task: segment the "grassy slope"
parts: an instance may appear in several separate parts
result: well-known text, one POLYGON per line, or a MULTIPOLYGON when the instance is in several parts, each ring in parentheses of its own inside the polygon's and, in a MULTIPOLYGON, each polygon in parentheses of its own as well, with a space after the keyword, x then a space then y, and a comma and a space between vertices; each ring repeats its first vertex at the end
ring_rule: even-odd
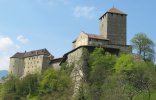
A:
POLYGON ((0 84, 0 100, 2 97, 1 98, 2 94, 1 96, 2 91, 2 84, 0 84))
MULTIPOLYGON (((135 98, 133 99, 136 100, 148 100, 148 94, 143 94, 145 95, 139 95, 135 98)), ((151 97, 150 100, 156 100, 156 91, 151 93, 151 97)))

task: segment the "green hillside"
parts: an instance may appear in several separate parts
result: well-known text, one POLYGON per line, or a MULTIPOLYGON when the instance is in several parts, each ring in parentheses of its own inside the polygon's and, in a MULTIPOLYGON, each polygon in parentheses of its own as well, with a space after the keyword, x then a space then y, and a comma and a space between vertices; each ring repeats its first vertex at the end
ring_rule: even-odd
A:
POLYGON ((0 98, 2 98, 2 84, 0 84, 0 98))
POLYGON ((77 93, 73 98, 74 90, 74 83, 71 77, 71 73, 74 67, 75 66, 68 66, 68 62, 62 65, 60 70, 55 70, 51 68, 47 69, 41 74, 37 74, 29 75, 23 78, 24 79, 19 79, 13 76, 9 76, 9 78, 4 85, 3 97, 1 97, 1 100, 72 100, 70 99, 77 100, 156 100, 156 74, 155 65, 151 62, 140 59, 135 59, 137 58, 130 54, 120 54, 119 56, 113 55, 109 53, 104 51, 104 49, 100 48, 96 48, 91 54, 85 49, 79 62, 83 62, 83 66, 79 69, 83 69, 84 76, 81 81, 81 84, 77 93))

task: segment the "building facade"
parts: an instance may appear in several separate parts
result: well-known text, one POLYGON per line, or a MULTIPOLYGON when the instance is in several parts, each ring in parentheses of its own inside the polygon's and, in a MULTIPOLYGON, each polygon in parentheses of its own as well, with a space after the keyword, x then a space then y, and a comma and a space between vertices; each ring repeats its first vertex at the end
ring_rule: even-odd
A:
POLYGON ((40 72, 48 67, 49 67, 49 62, 55 57, 53 56, 49 53, 47 49, 39 49, 41 50, 36 50, 28 52, 20 53, 17 52, 16 54, 11 57, 10 58, 10 63, 9 70, 10 74, 12 74, 17 77, 23 77, 29 74, 37 73, 41 73, 40 72))

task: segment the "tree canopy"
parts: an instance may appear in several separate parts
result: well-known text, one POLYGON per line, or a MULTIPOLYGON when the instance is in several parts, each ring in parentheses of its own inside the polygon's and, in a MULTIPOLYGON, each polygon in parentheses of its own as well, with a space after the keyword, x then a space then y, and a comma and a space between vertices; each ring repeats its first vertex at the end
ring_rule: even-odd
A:
POLYGON ((131 42, 133 46, 134 50, 136 50, 138 54, 142 56, 144 60, 154 61, 155 57, 155 53, 154 48, 155 45, 153 41, 149 38, 148 38, 146 34, 143 33, 139 33, 135 35, 131 40, 131 42))

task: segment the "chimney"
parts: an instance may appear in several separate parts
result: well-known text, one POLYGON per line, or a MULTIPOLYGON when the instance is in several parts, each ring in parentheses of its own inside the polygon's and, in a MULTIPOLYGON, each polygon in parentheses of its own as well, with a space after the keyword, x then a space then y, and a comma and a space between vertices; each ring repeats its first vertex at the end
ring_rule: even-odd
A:
POLYGON ((36 56, 38 53, 38 51, 36 51, 36 56))

